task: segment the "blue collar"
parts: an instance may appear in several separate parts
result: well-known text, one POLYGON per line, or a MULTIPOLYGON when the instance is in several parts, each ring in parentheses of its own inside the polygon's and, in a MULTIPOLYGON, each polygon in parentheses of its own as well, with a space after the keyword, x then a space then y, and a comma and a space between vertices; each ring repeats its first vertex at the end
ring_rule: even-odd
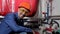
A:
POLYGON ((20 18, 18 16, 18 12, 14 13, 16 18, 20 18))

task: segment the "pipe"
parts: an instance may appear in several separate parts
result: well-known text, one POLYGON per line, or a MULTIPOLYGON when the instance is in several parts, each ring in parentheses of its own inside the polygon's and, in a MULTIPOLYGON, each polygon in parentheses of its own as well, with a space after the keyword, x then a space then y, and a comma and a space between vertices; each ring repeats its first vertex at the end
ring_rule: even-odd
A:
POLYGON ((60 15, 54 15, 52 16, 48 16, 51 17, 60 17, 60 15))
POLYGON ((49 0, 50 6, 50 14, 52 17, 52 1, 54 0, 49 0))
POLYGON ((47 17, 47 24, 49 20, 49 18, 48 20, 49 14, 49 1, 47 1, 47 14, 46 19, 47 17))

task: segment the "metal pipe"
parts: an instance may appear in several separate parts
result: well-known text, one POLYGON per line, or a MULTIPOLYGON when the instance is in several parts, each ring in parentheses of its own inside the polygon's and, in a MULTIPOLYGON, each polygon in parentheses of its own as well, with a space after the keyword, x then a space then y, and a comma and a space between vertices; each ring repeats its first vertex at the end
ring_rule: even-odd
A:
POLYGON ((60 15, 52 15, 54 16, 48 16, 51 18, 49 19, 60 20, 60 15))
POLYGON ((51 17, 60 17, 60 15, 54 15, 52 16, 48 16, 51 17))

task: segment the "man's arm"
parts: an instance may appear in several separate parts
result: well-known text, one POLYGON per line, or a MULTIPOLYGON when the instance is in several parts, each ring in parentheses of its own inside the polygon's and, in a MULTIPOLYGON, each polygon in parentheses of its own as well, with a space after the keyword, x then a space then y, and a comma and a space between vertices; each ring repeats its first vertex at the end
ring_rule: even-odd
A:
POLYGON ((14 20, 14 14, 12 13, 8 14, 7 14, 4 19, 4 21, 10 28, 16 32, 18 31, 23 32, 32 32, 32 30, 28 28, 20 26, 18 26, 14 20))

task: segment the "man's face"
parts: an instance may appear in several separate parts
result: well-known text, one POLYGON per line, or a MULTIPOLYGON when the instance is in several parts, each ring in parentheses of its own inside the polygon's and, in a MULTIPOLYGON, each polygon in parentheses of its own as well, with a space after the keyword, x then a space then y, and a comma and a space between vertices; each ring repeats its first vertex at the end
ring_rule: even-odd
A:
POLYGON ((18 17, 21 18, 22 18, 28 15, 29 11, 27 9, 23 8, 19 8, 18 11, 18 17))

